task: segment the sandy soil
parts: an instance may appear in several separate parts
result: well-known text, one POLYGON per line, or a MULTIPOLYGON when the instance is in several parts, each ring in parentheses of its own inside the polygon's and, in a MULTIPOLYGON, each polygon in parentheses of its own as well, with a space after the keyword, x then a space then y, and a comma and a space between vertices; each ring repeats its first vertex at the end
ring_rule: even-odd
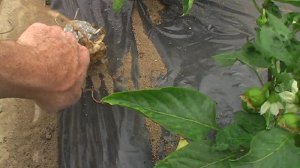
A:
MULTIPOLYGON (((33 101, 18 99, 0 99, 0 168, 36 168, 40 167, 47 168, 58 168, 57 159, 57 114, 48 114, 40 110, 33 101)), ((14 40, 31 24, 37 21, 49 24, 54 24, 48 15, 40 11, 41 7, 41 0, 2 0, 0 6, 0 39, 2 40, 7 39, 14 40), (3 33, 13 29, 10 33, 3 33)))
MULTIPOLYGON (((142 21, 137 10, 134 10, 132 18, 133 29, 136 42, 137 46, 138 54, 139 80, 139 85, 140 89, 152 88, 157 86, 157 79, 167 73, 167 70, 160 56, 156 50, 154 45, 150 39, 148 38, 147 34, 144 30, 142 21)), ((123 65, 117 70, 117 74, 113 77, 116 79, 122 79, 123 85, 129 90, 134 89, 134 85, 132 81, 132 57, 129 51, 124 57, 122 61, 123 65)), ((145 125, 149 131, 150 135, 150 140, 152 149, 153 159, 154 162, 159 159, 159 153, 162 137, 161 127, 157 124, 147 119, 145 121, 145 125)), ((154 2, 150 2, 153 0, 146 0, 146 5, 151 9, 151 13, 159 9, 163 9, 163 6, 158 6, 162 4, 154 2)), ((158 14, 152 17, 155 21, 161 20, 158 14)), ((157 24, 158 22, 154 23, 157 24)))
POLYGON ((157 25, 161 24, 162 19, 160 14, 161 12, 165 7, 161 2, 161 0, 144 0, 145 5, 148 7, 148 12, 151 20, 153 24, 157 25))
MULTIPOLYGON (((139 57, 138 61, 140 69, 139 68, 140 74, 140 84, 141 88, 152 88, 157 86, 156 82, 159 77, 166 74, 167 70, 165 66, 151 41, 145 33, 143 28, 143 24, 141 19, 136 9, 133 14, 133 28, 135 35, 139 57)), ((145 124, 148 129, 150 134, 151 140, 150 139, 152 150, 153 160, 156 161, 159 159, 158 154, 160 146, 161 136, 162 136, 161 131, 161 127, 157 124, 147 119, 146 118, 145 124)))

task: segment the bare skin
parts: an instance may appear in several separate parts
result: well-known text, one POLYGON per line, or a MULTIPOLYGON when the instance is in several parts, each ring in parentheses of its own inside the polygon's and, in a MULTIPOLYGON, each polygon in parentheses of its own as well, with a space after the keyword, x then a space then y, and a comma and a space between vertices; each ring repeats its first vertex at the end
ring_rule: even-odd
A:
POLYGON ((90 59, 88 49, 78 43, 72 34, 64 32, 60 27, 54 26, 48 26, 39 23, 35 23, 28 28, 19 38, 17 41, 4 41, 0 42, 0 98, 25 98, 35 100, 40 107, 49 112, 56 112, 77 102, 81 96, 82 90, 81 88, 85 79, 90 59))

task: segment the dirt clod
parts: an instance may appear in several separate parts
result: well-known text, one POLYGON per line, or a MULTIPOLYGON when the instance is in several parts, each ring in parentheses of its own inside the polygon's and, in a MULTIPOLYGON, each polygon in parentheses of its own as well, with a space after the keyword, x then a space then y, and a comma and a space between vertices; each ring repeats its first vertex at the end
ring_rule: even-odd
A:
POLYGON ((45 136, 45 137, 47 140, 51 140, 52 136, 52 133, 51 132, 47 132, 45 136))

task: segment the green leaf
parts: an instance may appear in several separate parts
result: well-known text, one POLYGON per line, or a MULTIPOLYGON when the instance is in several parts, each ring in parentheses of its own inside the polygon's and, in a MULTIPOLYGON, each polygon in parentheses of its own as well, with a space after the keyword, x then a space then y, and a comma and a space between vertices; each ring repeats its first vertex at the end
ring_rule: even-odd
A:
POLYGON ((282 129, 278 128, 274 128, 269 131, 262 131, 257 134, 253 139, 251 143, 251 147, 249 152, 245 155, 237 160, 231 161, 232 168, 300 168, 300 149, 295 147, 293 137, 286 131, 282 129))
POLYGON ((134 109, 161 125, 170 131, 181 135, 184 137, 193 139, 193 140, 205 138, 211 130, 218 130, 215 119, 215 103, 209 98, 203 94, 195 90, 184 88, 169 87, 169 88, 134 91, 115 93, 109 96, 105 97, 102 101, 109 104, 114 105, 118 105, 134 109))
POLYGON ((283 41, 287 41, 292 39, 293 37, 294 39, 294 35, 288 27, 284 24, 283 19, 278 18, 272 14, 268 12, 267 13, 269 26, 271 27, 276 34, 274 35, 276 35, 283 41))
POLYGON ((221 152, 214 151, 206 142, 193 142, 184 148, 173 153, 168 156, 163 160, 159 162, 158 163, 155 167, 156 168, 229 168, 230 166, 228 160, 229 159, 235 156, 229 153, 221 152))
POLYGON ((299 79, 300 71, 300 54, 300 42, 296 40, 291 40, 290 43, 286 44, 286 48, 289 53, 290 54, 286 56, 289 57, 291 57, 292 62, 291 63, 286 65, 287 67, 287 72, 292 72, 295 79, 299 79))
POLYGON ((276 1, 284 3, 287 3, 300 7, 300 0, 274 0, 276 1))
POLYGON ((287 14, 284 17, 284 22, 287 27, 292 27, 293 31, 294 32, 298 32, 300 29, 300 13, 296 12, 291 12, 287 14))
POLYGON ((252 114, 244 112, 236 112, 234 118, 234 123, 223 129, 217 133, 216 140, 216 149, 220 151, 229 150, 233 152, 238 152, 242 148, 245 150, 249 150, 250 144, 251 141, 254 135, 258 132, 265 129, 265 122, 263 117, 257 114, 252 114))
POLYGON ((279 76, 279 78, 276 76, 275 76, 279 82, 281 84, 279 84, 275 87, 275 91, 278 93, 285 91, 291 91, 293 81, 294 81, 289 74, 285 73, 281 73, 282 76, 279 76))
POLYGON ((290 55, 284 46, 284 44, 278 37, 275 33, 272 28, 268 27, 262 27, 261 30, 258 35, 257 43, 256 47, 260 49, 264 55, 265 54, 268 57, 272 58, 273 57, 289 65, 292 63, 292 60, 290 55))
POLYGON ((265 1, 263 5, 264 10, 265 9, 270 13, 279 18, 281 17, 281 12, 278 6, 272 1, 268 0, 269 1, 265 1))
POLYGON ((233 152, 237 152, 240 151, 241 147, 242 149, 246 149, 249 148, 251 139, 252 139, 253 135, 248 133, 239 126, 235 124, 225 127, 225 128, 219 132, 218 133, 216 137, 216 147, 215 145, 216 150, 220 151, 224 151, 229 150, 233 152))
POLYGON ((183 15, 187 15, 190 11, 192 7, 194 0, 182 0, 183 10, 183 15))
POLYGON ((232 66, 237 60, 241 62, 242 63, 254 68, 258 67, 263 68, 267 68, 271 66, 271 64, 270 60, 268 60, 257 50, 256 49, 252 43, 247 43, 238 51, 229 53, 221 54, 213 56, 214 59, 219 65, 224 66, 232 66))
POLYGON ((224 53, 213 56, 213 59, 221 66, 231 66, 237 61, 237 57, 239 53, 240 52, 234 52, 230 53, 224 53))
POLYGON ((234 117, 234 122, 242 128, 249 133, 254 134, 255 134, 260 131, 265 129, 265 122, 264 118, 260 115, 258 114, 254 114, 243 112, 237 112, 234 117))
POLYGON ((276 68, 270 68, 270 71, 273 76, 277 78, 275 79, 279 82, 277 83, 287 82, 285 81, 290 81, 292 78, 291 74, 285 72, 279 73, 278 72, 276 68))
POLYGON ((260 31, 257 32, 257 39, 255 43, 255 48, 262 54, 266 57, 270 58, 274 58, 283 62, 288 66, 292 66, 294 64, 294 60, 295 58, 290 53, 288 49, 289 43, 290 45, 294 37, 294 34, 286 27, 282 21, 273 15, 267 12, 268 16, 268 23, 270 23, 266 26, 261 27, 260 31))
POLYGON ((255 68, 259 67, 260 68, 267 68, 271 66, 272 65, 270 59, 269 60, 260 53, 255 47, 252 43, 246 43, 241 50, 240 54, 237 57, 238 60, 244 64, 245 64, 251 67, 255 68))
POLYGON ((114 0, 113 3, 113 10, 119 12, 120 12, 124 4, 125 0, 114 0))

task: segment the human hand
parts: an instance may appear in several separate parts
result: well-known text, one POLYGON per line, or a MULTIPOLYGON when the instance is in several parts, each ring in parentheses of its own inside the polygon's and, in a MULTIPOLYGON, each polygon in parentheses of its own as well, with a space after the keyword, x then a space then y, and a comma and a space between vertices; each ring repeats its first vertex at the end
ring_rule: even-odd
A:
POLYGON ((26 49, 32 53, 21 59, 26 60, 27 64, 23 66, 23 71, 30 73, 25 74, 21 72, 18 75, 22 80, 24 87, 32 91, 28 97, 34 99, 41 108, 51 112, 56 112, 73 104, 80 99, 82 91, 82 86, 84 82, 90 60, 88 49, 78 44, 73 34, 64 32, 59 26, 48 26, 40 23, 36 23, 27 28, 28 29, 18 38, 17 43, 28 48, 26 49))

